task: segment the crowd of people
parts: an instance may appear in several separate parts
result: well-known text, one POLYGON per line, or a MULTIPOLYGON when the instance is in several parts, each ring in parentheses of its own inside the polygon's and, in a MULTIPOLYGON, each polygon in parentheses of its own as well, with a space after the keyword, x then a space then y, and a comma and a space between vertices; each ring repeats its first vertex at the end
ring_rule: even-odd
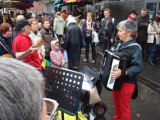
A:
MULTIPOLYGON (((131 100, 137 84, 137 76, 142 70, 142 58, 147 58, 147 60, 150 65, 154 65, 155 60, 160 60, 160 11, 150 19, 149 18, 147 9, 142 9, 139 17, 135 10, 132 10, 129 14, 128 18, 118 23, 116 19, 111 16, 111 10, 107 7, 99 16, 95 21, 92 12, 87 12, 84 19, 79 19, 83 17, 68 15, 65 11, 56 13, 53 20, 47 16, 38 15, 37 18, 21 15, 16 16, 15 21, 14 21, 13 15, 4 14, 5 17, 1 17, 0 32, 0 56, 7 57, 12 57, 19 60, 22 60, 22 62, 6 58, 0 58, 1 63, 0 68, 1 77, 0 92, 2 92, 1 97, 4 106, 0 108, 2 114, 1 119, 11 119, 9 117, 17 119, 38 120, 45 114, 45 109, 42 97, 44 97, 43 90, 43 76, 38 72, 44 73, 42 72, 46 69, 42 67, 42 62, 44 59, 50 62, 52 67, 64 67, 73 70, 78 70, 81 57, 81 48, 85 48, 85 55, 84 62, 89 62, 89 49, 91 45, 92 57, 92 63, 96 63, 96 44, 93 40, 93 30, 99 35, 99 41, 103 44, 102 51, 113 49, 122 54, 127 58, 129 62, 126 69, 125 78, 121 90, 113 91, 114 111, 114 120, 131 120, 130 106, 131 100), (33 116, 32 112, 37 114, 33 116), (23 110, 27 110, 22 114, 23 110), (11 114, 9 116, 5 113, 11 114), (137 45, 132 45, 134 43, 137 45)), ((113 78, 116 79, 122 75, 122 69, 115 69, 117 70, 111 73, 113 78)))

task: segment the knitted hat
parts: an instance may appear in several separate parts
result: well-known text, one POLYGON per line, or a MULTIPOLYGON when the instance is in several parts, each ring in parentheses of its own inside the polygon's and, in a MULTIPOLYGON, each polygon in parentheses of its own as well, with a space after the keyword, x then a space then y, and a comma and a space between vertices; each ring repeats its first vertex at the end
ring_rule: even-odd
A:
POLYGON ((16 24, 16 30, 19 31, 25 26, 30 24, 29 23, 28 20, 24 19, 20 21, 16 24))

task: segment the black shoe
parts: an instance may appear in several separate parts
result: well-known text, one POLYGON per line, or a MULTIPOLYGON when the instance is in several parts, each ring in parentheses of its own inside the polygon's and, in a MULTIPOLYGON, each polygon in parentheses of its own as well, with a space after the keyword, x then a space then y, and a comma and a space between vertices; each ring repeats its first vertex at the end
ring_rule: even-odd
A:
POLYGON ((86 62, 89 60, 85 58, 83 61, 86 62))

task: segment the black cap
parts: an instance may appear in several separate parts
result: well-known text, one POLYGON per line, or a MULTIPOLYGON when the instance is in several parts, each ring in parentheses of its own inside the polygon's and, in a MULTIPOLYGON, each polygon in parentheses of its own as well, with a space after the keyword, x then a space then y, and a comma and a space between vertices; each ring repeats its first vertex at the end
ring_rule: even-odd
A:
POLYGON ((20 21, 16 24, 16 27, 15 27, 17 31, 20 31, 24 26, 29 25, 29 24, 28 20, 24 19, 20 21))
POLYGON ((138 15, 136 11, 134 10, 133 10, 129 12, 129 16, 132 12, 132 14, 138 15))

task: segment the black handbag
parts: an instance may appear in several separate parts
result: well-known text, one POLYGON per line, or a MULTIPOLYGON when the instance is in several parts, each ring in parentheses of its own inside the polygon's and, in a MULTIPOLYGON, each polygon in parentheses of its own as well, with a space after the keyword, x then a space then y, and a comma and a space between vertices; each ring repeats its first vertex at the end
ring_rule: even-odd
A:
POLYGON ((86 38, 92 38, 92 31, 90 30, 86 30, 86 38))

